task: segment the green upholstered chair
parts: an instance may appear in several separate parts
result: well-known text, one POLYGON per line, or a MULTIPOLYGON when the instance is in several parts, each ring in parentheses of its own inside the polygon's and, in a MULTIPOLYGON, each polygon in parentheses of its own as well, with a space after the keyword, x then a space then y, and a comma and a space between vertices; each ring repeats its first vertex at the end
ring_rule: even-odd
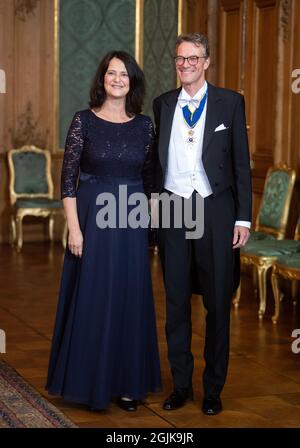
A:
MULTIPOLYGON (((266 178, 262 198, 255 225, 255 229, 251 234, 248 242, 245 247, 241 249, 241 264, 248 265, 252 265, 258 269, 254 271, 254 280, 258 273, 258 281, 260 301, 260 308, 259 315, 263 315, 264 304, 265 276, 265 269, 268 270, 270 266, 258 264, 258 259, 254 256, 252 252, 248 254, 248 249, 252 243, 259 242, 266 240, 279 240, 284 238, 288 217, 291 198, 296 176, 296 171, 283 164, 279 164, 269 169, 266 178)), ((233 304, 237 307, 239 305, 241 294, 241 285, 240 285, 233 300, 233 304)), ((255 251, 257 247, 255 244, 255 251)))
POLYGON ((296 171, 283 164, 281 164, 270 168, 267 173, 263 194, 255 225, 255 230, 251 234, 249 242, 254 240, 271 239, 284 239, 288 218, 289 208, 296 177, 296 171))
MULTIPOLYGON (((294 305, 296 304, 297 285, 300 278, 300 249, 298 252, 290 254, 283 254, 277 257, 276 261, 273 264, 271 280, 272 284, 273 293, 275 304, 275 310, 274 314, 271 319, 275 325, 278 321, 280 313, 280 305, 283 295, 279 289, 279 277, 286 279, 291 280, 292 284, 292 297, 294 305)), ((300 245, 300 217, 299 217, 295 234, 295 240, 299 241, 300 245)))
MULTIPOLYGON (((64 216, 62 201, 53 199, 53 185, 51 173, 51 156, 49 150, 43 150, 31 145, 26 145, 21 148, 8 151, 8 159, 10 179, 10 198, 12 207, 11 224, 12 228, 13 244, 17 243, 17 250, 20 251, 23 244, 23 231, 22 226, 23 218, 28 215, 49 218, 49 236, 51 243, 53 239, 54 216, 59 215, 64 216)), ((66 245, 66 225, 65 223, 62 237, 62 241, 64 248, 66 245)))
POLYGON ((290 240, 262 240, 251 242, 249 245, 247 244, 241 253, 246 253, 245 258, 249 264, 253 265, 257 271, 258 279, 259 303, 259 310, 258 312, 259 318, 263 318, 266 307, 266 279, 268 270, 272 267, 279 257, 286 256, 290 256, 296 253, 300 252, 300 241, 290 240))

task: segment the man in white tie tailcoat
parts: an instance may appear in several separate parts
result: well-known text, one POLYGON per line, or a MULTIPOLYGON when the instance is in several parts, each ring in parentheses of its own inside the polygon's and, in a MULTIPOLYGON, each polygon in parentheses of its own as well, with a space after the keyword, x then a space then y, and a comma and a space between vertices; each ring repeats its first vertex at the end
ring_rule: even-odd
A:
POLYGON ((229 349, 230 309, 232 296, 239 283, 239 248, 248 241, 251 218, 251 181, 244 101, 243 96, 236 92, 213 86, 205 80, 205 73, 210 63, 208 39, 197 32, 177 37, 175 63, 177 74, 181 82, 181 88, 163 94, 154 100, 153 105, 156 129, 156 141, 153 160, 156 191, 178 196, 180 200, 189 199, 195 204, 198 195, 204 200, 204 232, 202 237, 197 239, 186 239, 186 227, 176 228, 172 219, 170 228, 159 227, 158 237, 166 294, 166 334, 168 346, 168 355, 173 381, 173 391, 163 404, 164 410, 174 410, 183 406, 193 395, 192 377, 194 364, 191 349, 192 326, 191 321, 191 297, 193 292, 201 292, 207 313, 205 338, 202 411, 208 415, 214 415, 222 411, 221 393, 225 383, 228 365, 229 349))

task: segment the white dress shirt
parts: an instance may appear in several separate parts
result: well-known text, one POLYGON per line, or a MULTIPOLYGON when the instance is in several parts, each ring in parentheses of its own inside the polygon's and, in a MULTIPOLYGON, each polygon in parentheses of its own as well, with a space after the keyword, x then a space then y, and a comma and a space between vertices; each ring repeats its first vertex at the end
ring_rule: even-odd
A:
MULTIPOLYGON (((202 155, 204 131, 205 125, 207 106, 207 100, 200 118, 192 130, 194 131, 192 143, 188 141, 190 128, 184 120, 182 108, 186 104, 193 99, 200 102, 207 90, 207 81, 192 98, 183 87, 178 98, 173 120, 169 146, 168 151, 168 159, 164 185, 166 189, 184 198, 189 198, 195 190, 204 198, 212 194, 212 190, 202 162, 202 155)), ((236 221, 234 225, 238 225, 250 228, 251 223, 247 221, 236 221)))

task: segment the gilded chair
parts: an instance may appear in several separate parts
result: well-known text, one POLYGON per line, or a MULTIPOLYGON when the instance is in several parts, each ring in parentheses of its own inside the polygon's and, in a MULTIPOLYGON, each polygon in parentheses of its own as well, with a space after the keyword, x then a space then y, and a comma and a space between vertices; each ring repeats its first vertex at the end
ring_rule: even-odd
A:
MULTIPOLYGON (((300 248, 298 252, 291 254, 279 256, 273 265, 272 272, 271 280, 272 286, 275 305, 275 311, 272 317, 272 321, 275 325, 278 321, 280 313, 280 305, 283 295, 280 291, 279 286, 279 277, 286 279, 291 280, 292 284, 292 294, 293 304, 296 305, 297 284, 300 279, 300 248)), ((300 217, 299 217, 295 233, 294 239, 299 242, 299 247, 300 245, 300 217)))
POLYGON ((249 241, 267 239, 284 239, 288 218, 289 208, 296 177, 296 172, 283 163, 270 168, 269 168, 266 177, 262 199, 256 220, 255 229, 251 234, 249 241))
MULTIPOLYGON (((64 216, 62 201, 53 199, 53 185, 51 173, 51 156, 49 150, 43 150, 31 145, 27 145, 17 149, 8 150, 8 160, 10 179, 9 189, 10 191, 10 199, 12 208, 11 221, 13 244, 17 243, 17 250, 20 251, 23 244, 23 230, 22 226, 23 218, 30 215, 49 219, 49 236, 51 243, 53 239, 54 217, 58 215, 64 216)), ((65 223, 62 238, 62 243, 65 248, 66 245, 66 225, 65 223)))
MULTIPOLYGON (((253 249, 252 244, 254 244, 254 251, 259 248, 259 243, 266 240, 280 240, 284 238, 286 229, 291 198, 296 176, 296 172, 284 164, 280 164, 268 169, 262 199, 256 220, 255 229, 251 234, 248 242, 245 247, 241 249, 241 257, 240 255, 241 264, 248 265, 253 265, 254 271, 254 280, 258 274, 258 286, 260 302, 259 317, 263 317, 265 306, 265 284, 266 274, 268 270, 272 265, 271 260, 265 260, 260 257, 258 259, 252 251, 253 249)), ((237 307, 239 305, 241 294, 241 286, 240 284, 232 303, 237 307)))

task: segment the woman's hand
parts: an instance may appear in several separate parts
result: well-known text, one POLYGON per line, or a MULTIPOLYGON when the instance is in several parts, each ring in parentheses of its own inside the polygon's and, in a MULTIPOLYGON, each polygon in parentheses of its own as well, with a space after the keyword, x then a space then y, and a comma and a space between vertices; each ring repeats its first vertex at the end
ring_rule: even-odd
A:
POLYGON ((76 256, 81 258, 82 254, 83 244, 83 238, 82 233, 79 228, 79 230, 74 230, 69 232, 68 243, 68 247, 72 254, 76 256))

